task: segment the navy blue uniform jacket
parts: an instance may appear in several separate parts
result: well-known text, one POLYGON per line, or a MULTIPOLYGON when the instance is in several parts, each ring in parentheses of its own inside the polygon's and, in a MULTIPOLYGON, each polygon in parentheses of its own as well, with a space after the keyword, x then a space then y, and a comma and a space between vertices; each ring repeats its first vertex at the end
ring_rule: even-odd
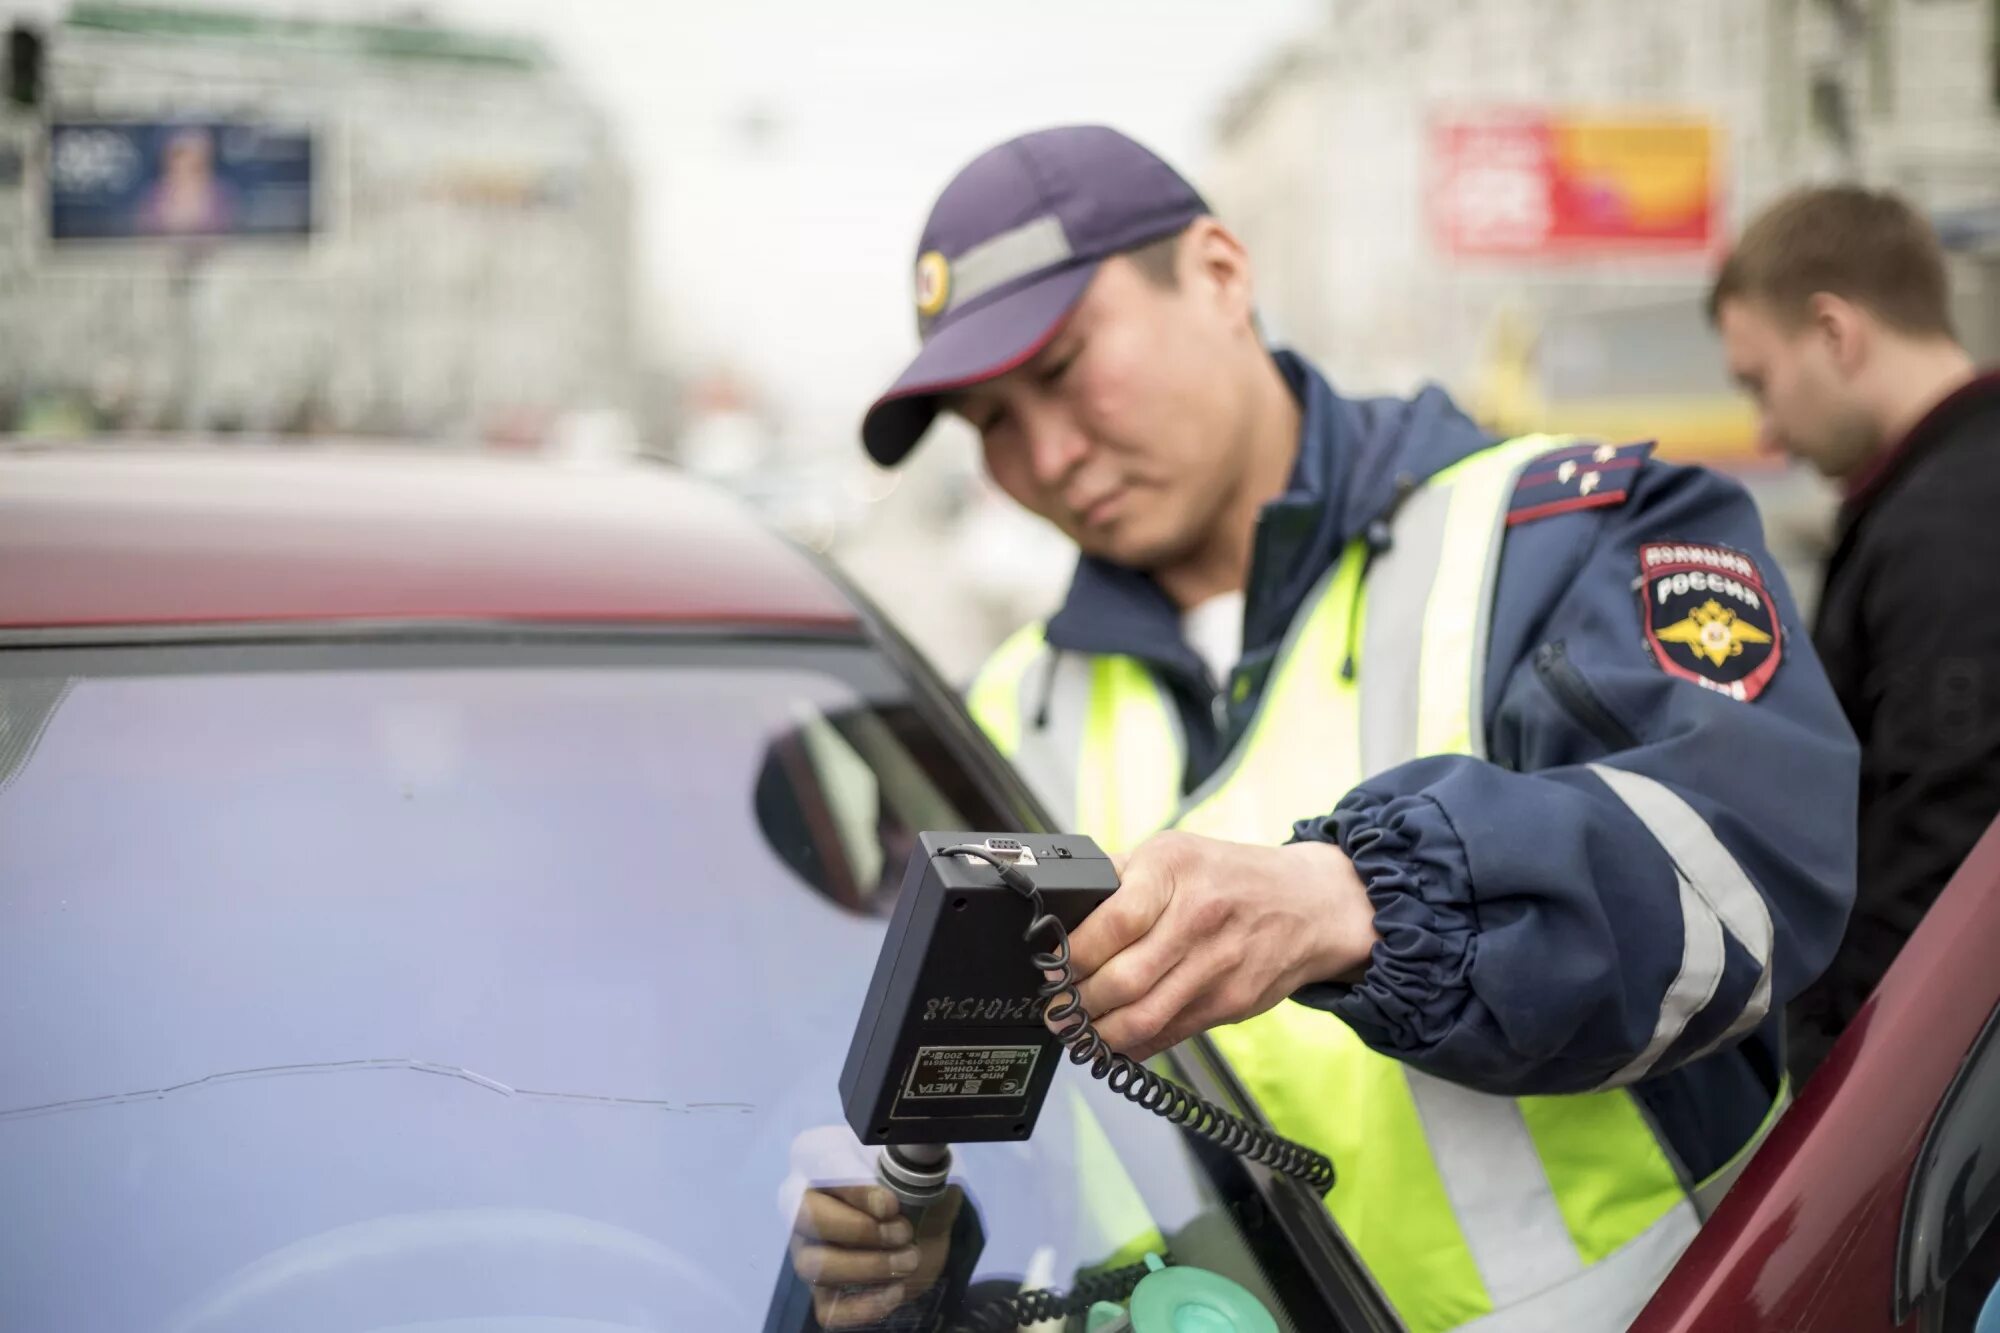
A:
MULTIPOLYGON (((1541 490, 1519 492, 1501 555, 1484 685, 1489 758, 1442 755, 1373 775, 1324 816, 1300 822, 1295 836, 1337 842, 1353 860, 1374 902, 1380 941, 1359 984, 1309 986, 1295 998, 1338 1014, 1374 1048, 1438 1076, 1489 1092, 1518 1095, 1583 1091, 1619 1078, 1654 1045, 1664 1007, 1681 1005, 1680 1030, 1630 1084, 1692 1181, 1720 1168, 1755 1131, 1778 1085, 1783 1007, 1825 968, 1841 936, 1854 895, 1858 749, 1763 540, 1758 512, 1738 484, 1704 469, 1662 464, 1638 449, 1619 454, 1625 470, 1586 507, 1570 507, 1543 469, 1541 490), (1600 772, 1607 767, 1652 778, 1698 816, 1761 897, 1770 922, 1767 943, 1725 930, 1720 977, 1689 990, 1681 887, 1684 868, 1600 772), (1747 691, 1685 668, 1702 622, 1703 578, 1665 585, 1652 618, 1648 563, 1679 559, 1761 592, 1766 619, 1751 624, 1750 659, 1777 663, 1747 691), (1768 987, 1768 1018, 1725 1042, 1760 988, 1768 987), (1777 646, 1756 643, 1773 616, 1777 646)), ((1085 557, 1046 636, 1057 649, 1133 655, 1149 663, 1175 696, 1190 745, 1184 791, 1214 769, 1252 715, 1285 628, 1342 549, 1391 511, 1400 490, 1492 442, 1436 388, 1408 400, 1345 400, 1298 357, 1275 355, 1302 408, 1302 444, 1290 489, 1260 515, 1246 595, 1244 657, 1234 680, 1214 682, 1180 633, 1178 611, 1150 577, 1085 557)))

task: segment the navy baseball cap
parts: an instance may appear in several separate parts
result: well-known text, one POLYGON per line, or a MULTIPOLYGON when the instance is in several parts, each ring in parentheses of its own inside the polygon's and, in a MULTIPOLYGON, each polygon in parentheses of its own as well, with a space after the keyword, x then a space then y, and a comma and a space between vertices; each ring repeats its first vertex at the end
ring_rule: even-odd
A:
POLYGON ((993 378, 1024 364, 1054 337, 1105 258, 1178 232, 1210 210, 1191 185, 1156 155, 1116 130, 1097 126, 1070 126, 1029 133, 989 150, 964 167, 940 194, 924 227, 916 261, 916 300, 921 351, 867 413, 861 430, 867 451, 881 466, 894 466, 910 453, 935 419, 939 395, 993 378))

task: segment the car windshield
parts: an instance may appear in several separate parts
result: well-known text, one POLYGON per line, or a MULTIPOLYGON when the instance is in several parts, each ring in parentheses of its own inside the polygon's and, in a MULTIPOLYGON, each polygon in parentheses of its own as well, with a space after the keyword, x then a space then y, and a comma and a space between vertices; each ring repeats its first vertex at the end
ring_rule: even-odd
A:
MULTIPOLYGON (((873 1166, 842 1121, 836 1081, 916 831, 997 826, 1003 817, 926 722, 904 682, 873 649, 827 644, 528 639, 16 649, 0 659, 0 1182, 14 1219, 0 1235, 0 1328, 161 1328, 183 1333, 759 1328, 786 1299, 789 1241, 806 1187, 867 1178, 873 1166)), ((953 1231, 965 1295, 1055 1285, 1159 1243, 1268 1292, 1214 1185, 1178 1132, 1064 1069, 1032 1142, 961 1147, 955 1171, 978 1227, 953 1231)))

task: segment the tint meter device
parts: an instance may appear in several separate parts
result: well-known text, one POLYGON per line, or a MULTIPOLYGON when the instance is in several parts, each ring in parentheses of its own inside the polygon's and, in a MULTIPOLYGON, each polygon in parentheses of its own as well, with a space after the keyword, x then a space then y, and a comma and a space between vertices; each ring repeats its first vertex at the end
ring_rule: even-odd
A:
POLYGON ((1028 900, 1004 882, 994 865, 970 856, 942 854, 949 848, 968 845, 1031 873, 1045 909, 1070 930, 1119 886, 1113 864, 1091 839, 1082 836, 923 832, 909 865, 839 1082, 846 1119, 863 1144, 938 1144, 1028 1139, 1064 1051, 1042 1020, 1041 976, 1030 962, 1024 938, 1034 914, 1028 900))

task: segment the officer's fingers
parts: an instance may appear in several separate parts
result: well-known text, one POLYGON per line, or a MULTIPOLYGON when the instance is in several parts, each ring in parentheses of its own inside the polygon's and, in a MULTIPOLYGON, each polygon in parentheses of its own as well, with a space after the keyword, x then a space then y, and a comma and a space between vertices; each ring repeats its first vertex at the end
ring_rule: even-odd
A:
POLYGON ((1198 996, 1172 1017, 1157 1025, 1150 1038, 1131 1041, 1127 1054, 1133 1060, 1142 1063, 1167 1050, 1220 1024, 1231 1020, 1218 1016, 1212 1005, 1205 1004, 1198 996))
POLYGON ((801 1236, 837 1245, 889 1249, 909 1245, 915 1236, 910 1221, 899 1217, 882 1222, 874 1212, 864 1211, 865 1194, 878 1192, 869 1187, 853 1187, 843 1191, 808 1190, 803 1197, 795 1230, 801 1236), (844 1191, 848 1198, 838 1197, 844 1191))
POLYGON ((1228 895, 1207 884, 1188 883, 1173 897, 1145 936, 1102 964, 1078 989, 1086 1011, 1101 1018, 1133 1004, 1150 1013, 1154 1009, 1152 991, 1171 970, 1183 969, 1183 983, 1204 981, 1241 960, 1244 948, 1238 932, 1233 930, 1228 895))
POLYGON ((1098 1017, 1095 1025, 1100 1037, 1114 1050, 1143 1061, 1172 1043, 1166 1038, 1203 984, 1203 978, 1185 958, 1176 964, 1139 1000, 1098 1017))
POLYGON ((876 1184, 838 1186, 820 1186, 817 1191, 870 1215, 880 1221, 890 1221, 900 1216, 900 1205, 895 1195, 888 1189, 876 1184))
POLYGON ((1072 967, 1079 979, 1090 976, 1113 957, 1144 936, 1161 917, 1174 892, 1172 875, 1152 871, 1136 854, 1118 890, 1097 907, 1070 935, 1072 967))
POLYGON ((1191 942, 1182 930, 1164 929, 1156 932, 1179 954, 1170 969, 1147 994, 1118 1012, 1106 1040, 1135 1060, 1142 1061, 1220 1023, 1231 1022, 1252 1012, 1248 998, 1261 994, 1264 984, 1253 965, 1249 967, 1241 941, 1224 934, 1198 937, 1191 942))
POLYGON ((1107 1014, 1143 999, 1178 961, 1181 952, 1167 930, 1155 929, 1107 961, 1078 986, 1079 998, 1086 1011, 1092 1015, 1107 1014))
POLYGON ((794 1270, 801 1278, 815 1285, 837 1285, 857 1283, 889 1283, 915 1272, 921 1259, 920 1251, 912 1245, 893 1250, 857 1249, 815 1244, 794 1236, 790 1247, 794 1270))
POLYGON ((879 1323, 902 1304, 905 1298, 905 1289, 900 1283, 884 1287, 840 1289, 815 1289, 813 1296, 815 1315, 821 1327, 830 1330, 858 1327, 879 1323))

